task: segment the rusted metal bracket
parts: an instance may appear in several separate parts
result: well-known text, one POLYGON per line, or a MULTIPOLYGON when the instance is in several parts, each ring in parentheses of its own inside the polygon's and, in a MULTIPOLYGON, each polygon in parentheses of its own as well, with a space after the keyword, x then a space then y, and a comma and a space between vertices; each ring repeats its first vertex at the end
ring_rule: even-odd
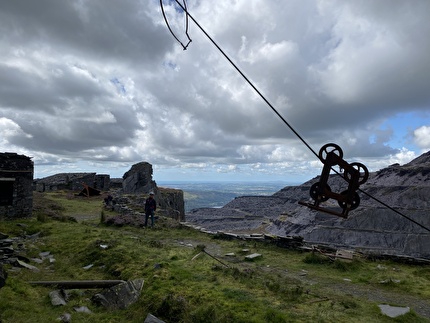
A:
POLYGON ((324 166, 319 181, 311 186, 310 191, 310 195, 314 202, 313 204, 303 201, 299 201, 299 204, 306 206, 312 209, 320 211, 345 218, 347 218, 349 211, 357 208, 360 203, 360 198, 357 192, 359 186, 367 181, 369 174, 367 167, 360 163, 348 163, 343 158, 343 151, 339 146, 333 143, 328 143, 321 148, 319 152, 319 158, 324 164, 324 166), (329 179, 331 168, 338 165, 343 172, 343 176, 348 184, 348 188, 340 193, 336 193, 332 192, 330 187, 327 183, 329 179), (320 203, 326 201, 331 198, 337 200, 338 204, 342 209, 341 213, 331 209, 321 207, 320 203))
POLYGON ((86 196, 84 197, 96 196, 100 195, 101 191, 92 187, 91 187, 85 183, 82 183, 83 187, 82 191, 77 195, 80 196, 86 196))

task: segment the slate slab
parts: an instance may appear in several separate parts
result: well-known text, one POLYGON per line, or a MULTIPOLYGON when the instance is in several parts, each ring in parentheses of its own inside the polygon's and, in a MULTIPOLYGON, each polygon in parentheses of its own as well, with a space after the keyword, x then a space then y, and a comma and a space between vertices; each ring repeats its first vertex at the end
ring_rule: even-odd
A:
POLYGON ((148 314, 144 322, 145 323, 165 323, 165 322, 159 319, 151 314, 148 314))
POLYGON ((144 279, 137 279, 118 284, 110 288, 104 290, 99 293, 95 294, 92 298, 92 300, 95 304, 100 305, 110 310, 123 309, 136 302, 140 296, 142 288, 144 283, 144 279))
POLYGON ((54 306, 66 305, 65 295, 63 294, 61 290, 54 290, 49 293, 50 301, 51 299, 51 304, 54 306))
POLYGON ((405 314, 409 312, 411 308, 407 307, 399 307, 382 304, 377 306, 381 309, 381 311, 382 313, 392 318, 394 318, 405 314))
POLYGON ((262 255, 257 253, 255 253, 245 256, 245 259, 250 260, 254 260, 254 259, 262 257, 262 255))
POLYGON ((16 259, 16 260, 13 264, 14 266, 19 267, 30 269, 30 270, 38 272, 39 270, 38 268, 32 265, 28 264, 23 261, 16 259))

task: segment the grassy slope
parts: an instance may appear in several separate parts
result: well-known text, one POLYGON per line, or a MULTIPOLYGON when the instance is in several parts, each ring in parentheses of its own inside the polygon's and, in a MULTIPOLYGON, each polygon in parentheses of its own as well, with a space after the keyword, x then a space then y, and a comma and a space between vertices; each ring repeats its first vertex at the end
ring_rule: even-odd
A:
MULTIPOLYGON (((15 322, 52 322, 64 312, 72 313, 72 322, 143 322, 147 314, 151 313, 168 322, 392 322, 393 320, 381 314, 376 302, 371 300, 377 295, 388 300, 391 305, 404 305, 407 299, 413 305, 430 298, 430 268, 425 266, 410 266, 396 263, 355 260, 351 263, 329 261, 321 256, 278 248, 272 245, 234 240, 226 241, 186 228, 166 219, 161 219, 153 230, 130 227, 117 228, 100 225, 101 205, 100 198, 84 199, 58 193, 47 195, 35 195, 35 218, 8 222, 0 222, 0 231, 14 236, 41 232, 40 237, 33 241, 26 240, 23 255, 36 258, 43 251, 50 251, 56 261, 50 264, 46 259, 42 264, 31 263, 41 270, 36 272, 25 269, 9 273, 6 286, 0 289, 0 319, 2 323, 15 322), (110 311, 94 306, 89 300, 96 290, 75 290, 66 307, 52 307, 48 294, 53 288, 29 285, 27 281, 44 280, 130 279, 145 278, 145 283, 139 301, 125 310, 110 311), (245 261, 243 248, 264 255, 256 261, 245 261), (77 306, 88 306, 93 314, 77 313, 72 308, 77 306), (203 245, 208 253, 216 257, 219 261, 201 252, 203 245), (68 221, 67 217, 77 215, 78 222, 68 221), (56 215, 61 221, 48 218, 45 214, 56 215), (224 256, 234 251, 235 257, 224 256), (109 245, 107 249, 100 248, 102 244, 109 245), (82 268, 91 264, 92 268, 86 270, 82 268)), ((412 312, 394 320, 398 322, 430 322, 412 312)), ((107 217, 114 215, 106 212, 107 217)))

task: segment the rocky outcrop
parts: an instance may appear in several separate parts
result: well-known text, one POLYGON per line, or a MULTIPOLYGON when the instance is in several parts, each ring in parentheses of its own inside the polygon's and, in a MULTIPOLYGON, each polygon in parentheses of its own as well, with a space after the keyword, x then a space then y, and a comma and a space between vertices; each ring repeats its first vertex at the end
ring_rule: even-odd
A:
POLYGON ((183 190, 181 190, 166 188, 159 188, 156 183, 152 178, 153 170, 152 165, 146 162, 142 162, 137 164, 132 165, 131 169, 124 174, 123 177, 122 188, 121 193, 126 194, 140 195, 141 193, 145 198, 150 191, 154 192, 157 203, 158 209, 157 213, 182 221, 185 219, 185 211, 183 190))
MULTIPOLYGON (((415 257, 430 258, 430 201, 430 151, 403 166, 396 164, 371 174, 367 182, 360 187, 360 207, 350 212, 347 219, 310 209, 297 203, 301 200, 309 200, 309 192, 311 185, 320 179, 317 177, 299 186, 286 187, 269 197, 256 196, 248 197, 239 197, 219 209, 197 209, 187 214, 187 221, 197 224, 211 231, 221 230, 236 231, 257 230, 281 236, 302 236, 307 243, 323 244, 335 247, 350 247, 369 253, 403 255, 415 257), (387 205, 399 212, 391 210, 387 205)), ((340 192, 346 188, 347 184, 341 176, 332 175, 328 182, 333 192, 340 192)), ((328 208, 338 208, 337 201, 331 199, 320 205, 328 208)))
POLYGON ((157 194, 157 187, 156 183, 152 178, 153 172, 152 165, 146 162, 141 162, 136 164, 132 165, 131 169, 124 174, 123 177, 122 189, 123 193, 128 194, 147 194, 151 191, 157 194))
POLYGON ((158 203, 159 207, 165 216, 175 219, 179 221, 185 221, 185 213, 184 198, 184 194, 182 190, 167 188, 160 187, 158 191, 159 191, 159 198, 158 203))

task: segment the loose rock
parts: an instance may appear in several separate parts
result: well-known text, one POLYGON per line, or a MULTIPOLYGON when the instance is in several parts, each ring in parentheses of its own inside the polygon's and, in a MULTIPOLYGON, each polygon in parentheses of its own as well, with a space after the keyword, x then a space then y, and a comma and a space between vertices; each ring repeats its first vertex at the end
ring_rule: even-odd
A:
POLYGON ((409 307, 398 307, 382 304, 383 305, 378 305, 378 306, 381 310, 382 313, 392 318, 394 318, 405 314, 411 311, 409 307))
POLYGON ((129 281, 116 285, 97 294, 92 297, 92 301, 96 304, 112 310, 115 309, 125 309, 130 305, 137 301, 140 296, 141 290, 143 286, 144 280, 142 279, 134 279, 136 280, 129 281))

